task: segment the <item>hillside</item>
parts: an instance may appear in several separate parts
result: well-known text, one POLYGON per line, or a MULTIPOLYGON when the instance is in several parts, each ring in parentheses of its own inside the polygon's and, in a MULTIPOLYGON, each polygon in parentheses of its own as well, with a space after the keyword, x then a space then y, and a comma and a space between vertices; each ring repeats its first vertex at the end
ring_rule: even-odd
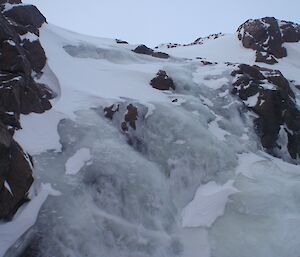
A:
POLYGON ((151 49, 144 45, 133 45, 119 39, 96 38, 65 30, 48 23, 35 7, 14 1, 1 1, 1 38, 0 139, 0 219, 0 256, 43 257, 53 256, 62 257, 177 257, 297 257, 300 249, 299 220, 300 170, 299 166, 300 144, 300 113, 299 109, 300 77, 300 25, 268 17, 247 21, 239 27, 235 34, 216 34, 185 45, 168 43, 151 49))

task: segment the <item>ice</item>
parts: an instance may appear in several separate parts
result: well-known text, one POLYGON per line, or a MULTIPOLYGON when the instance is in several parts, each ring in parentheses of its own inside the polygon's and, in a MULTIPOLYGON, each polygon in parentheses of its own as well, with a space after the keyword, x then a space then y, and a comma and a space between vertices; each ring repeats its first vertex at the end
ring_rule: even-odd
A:
POLYGON ((14 242, 26 232, 29 228, 33 226, 37 218, 40 209, 42 205, 45 201, 49 195, 59 195, 59 193, 51 188, 50 184, 42 184, 41 188, 37 196, 32 199, 28 204, 18 211, 16 215, 13 220, 7 223, 0 223, 0 256, 4 256, 5 253, 14 242))
POLYGON ((249 257, 254 255, 259 257, 270 256, 281 256, 294 257, 298 255, 299 247, 299 240, 297 236, 299 229, 299 218, 298 211, 300 202, 299 199, 299 167, 291 164, 285 163, 281 160, 269 156, 263 153, 258 152, 257 154, 252 153, 244 154, 240 162, 238 169, 247 175, 247 177, 240 175, 235 182, 235 187, 241 191, 232 196, 232 200, 227 204, 224 216, 218 219, 210 231, 211 247, 213 256, 227 257, 232 256, 241 256, 249 257), (222 236, 225 232, 228 236, 222 236))
POLYGON ((224 141, 226 137, 226 135, 228 135, 230 134, 226 131, 220 128, 216 120, 215 120, 209 123, 209 129, 219 140, 224 141))

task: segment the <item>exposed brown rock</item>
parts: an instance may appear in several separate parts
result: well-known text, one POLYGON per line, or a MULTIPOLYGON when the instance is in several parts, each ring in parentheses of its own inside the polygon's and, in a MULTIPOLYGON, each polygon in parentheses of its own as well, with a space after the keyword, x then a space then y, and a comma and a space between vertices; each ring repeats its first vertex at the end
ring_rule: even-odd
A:
POLYGON ((104 113, 105 117, 111 120, 116 120, 117 124, 117 126, 121 126, 120 127, 123 132, 127 132, 130 128, 134 130, 138 129, 137 128, 136 122, 137 122, 139 116, 137 107, 131 103, 127 104, 124 105, 124 103, 120 103, 118 104, 114 104, 108 107, 104 107, 104 113))
POLYGON ((156 52, 150 48, 146 47, 148 46, 143 45, 139 45, 138 47, 133 50, 133 52, 140 54, 142 54, 149 55, 153 57, 165 59, 169 58, 169 55, 165 53, 161 52, 156 52))
POLYGON ((124 118, 124 122, 122 124, 122 128, 125 132, 126 131, 128 130, 128 126, 127 124, 129 124, 129 126, 135 130, 136 128, 136 122, 138 118, 138 110, 134 105, 130 104, 127 107, 127 112, 124 118))
POLYGON ((49 88, 45 85, 37 83, 32 77, 32 73, 41 74, 46 62, 46 58, 45 53, 38 39, 31 42, 26 37, 22 41, 20 36, 29 32, 38 35, 38 28, 45 22, 45 18, 41 14, 36 7, 29 5, 18 5, 19 1, 1 1, 0 4, 7 3, 17 4, 6 11, 2 7, 0 13, 0 219, 11 219, 19 207, 28 199, 27 195, 33 181, 32 170, 32 162, 30 156, 24 153, 20 145, 14 141, 13 137, 15 129, 21 129, 21 125, 19 119, 21 114, 28 114, 32 112, 41 113, 51 108, 51 104, 49 100, 53 98, 53 94, 49 88))
POLYGON ((274 64, 278 62, 276 58, 282 58, 287 56, 287 52, 284 46, 283 48, 283 43, 288 42, 298 42, 300 39, 300 25, 290 22, 282 21, 278 20, 273 17, 265 17, 265 18, 253 20, 251 19, 247 21, 238 28, 238 37, 242 42, 243 46, 246 48, 250 48, 256 51, 256 62, 263 62, 269 64, 274 64))
POLYGON ((17 4, 21 3, 21 0, 0 0, 0 5, 7 3, 13 4, 17 4))
POLYGON ((12 20, 16 23, 21 26, 23 26, 28 29, 28 31, 34 32, 34 33, 38 35, 39 34, 39 30, 38 30, 42 25, 42 24, 46 22, 46 19, 36 7, 32 5, 17 5, 14 7, 9 9, 3 13, 6 17, 12 20))
POLYGON ((248 108, 259 116, 255 120, 256 129, 257 133, 261 139, 262 146, 269 152, 274 155, 283 148, 287 146, 290 156, 294 159, 300 157, 300 112, 296 106, 294 94, 290 87, 289 82, 282 74, 280 71, 263 68, 255 65, 253 66, 242 64, 231 74, 237 78, 233 84, 233 93, 239 96, 248 108), (279 131, 283 128, 288 138, 288 142, 287 145, 281 145, 278 143, 279 131), (252 97, 257 97, 257 102, 249 104, 248 100, 252 97))
POLYGON ((105 117, 111 120, 112 120, 115 113, 119 111, 119 106, 118 104, 116 108, 114 104, 112 105, 104 108, 105 117))
POLYGON ((154 88, 160 90, 168 90, 172 89, 175 90, 175 85, 172 79, 172 78, 169 77, 165 71, 161 70, 157 73, 156 77, 151 80, 150 85, 154 88))

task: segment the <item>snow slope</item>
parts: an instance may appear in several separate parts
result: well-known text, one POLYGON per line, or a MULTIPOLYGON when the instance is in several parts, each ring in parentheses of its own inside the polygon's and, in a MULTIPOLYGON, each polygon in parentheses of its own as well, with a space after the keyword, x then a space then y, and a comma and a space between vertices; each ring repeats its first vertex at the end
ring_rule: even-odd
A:
MULTIPOLYGON (((243 48, 235 35, 227 35, 214 40, 207 40, 204 44, 160 50, 170 54, 171 58, 166 60, 133 53, 134 45, 117 44, 115 40, 96 38, 81 35, 50 25, 43 25, 40 38, 48 59, 48 64, 58 79, 51 83, 58 96, 53 102, 53 109, 44 114, 33 114, 22 117, 23 129, 17 132, 15 137, 34 158, 39 182, 50 183, 62 195, 48 198, 42 208, 34 228, 38 233, 30 240, 22 239, 8 251, 6 257, 15 255, 17 248, 40 252, 40 256, 155 257, 251 257, 296 257, 300 249, 300 241, 297 236, 300 217, 299 212, 300 168, 263 153, 258 139, 254 132, 252 117, 243 113, 243 104, 230 95, 232 78, 230 74, 233 68, 226 62, 254 64, 254 51, 243 48), (103 108, 115 104, 126 105, 132 102, 139 107, 140 114, 136 131, 121 132, 116 121, 110 121, 104 117, 103 108), (175 81, 176 91, 160 91, 152 88, 149 83, 162 68, 175 81), (138 138, 141 145, 127 144, 128 137, 138 138), (204 65, 198 57, 217 64, 204 65)), ((278 68, 290 79, 300 83, 299 44, 288 44, 287 48, 290 55, 271 68, 278 68)), ((6 233, 0 233, 4 251, 33 224, 33 219, 21 230, 11 235, 16 223, 23 219, 24 225, 27 218, 26 209, 11 224, 4 224, 6 233)), ((41 80, 50 82, 46 71, 41 80)))

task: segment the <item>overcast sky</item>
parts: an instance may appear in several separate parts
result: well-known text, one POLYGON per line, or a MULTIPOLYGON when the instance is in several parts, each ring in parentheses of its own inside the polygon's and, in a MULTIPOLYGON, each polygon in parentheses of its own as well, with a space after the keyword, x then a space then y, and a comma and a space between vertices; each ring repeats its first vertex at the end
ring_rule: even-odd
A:
POLYGON ((162 43, 172 42, 176 43, 188 43, 193 41, 198 37, 220 32, 229 33, 233 33, 239 25, 249 18, 257 18, 267 16, 271 16, 300 23, 300 0, 204 0, 206 1, 198 0, 23 0, 23 2, 35 4, 43 13, 49 22, 71 30, 86 34, 103 37, 124 39, 132 43, 145 43, 152 46, 162 43))

